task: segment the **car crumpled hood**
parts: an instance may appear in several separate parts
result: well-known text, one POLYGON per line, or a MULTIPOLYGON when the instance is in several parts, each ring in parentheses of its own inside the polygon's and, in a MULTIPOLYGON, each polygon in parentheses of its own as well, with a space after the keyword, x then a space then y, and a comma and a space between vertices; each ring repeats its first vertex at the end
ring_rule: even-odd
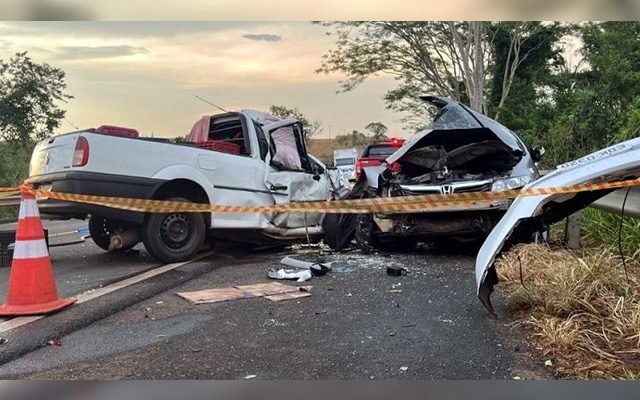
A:
POLYGON ((522 153, 523 151, 518 142, 515 136, 486 128, 471 128, 467 129, 426 129, 417 133, 400 148, 385 160, 391 164, 397 162, 408 153, 415 149, 419 149, 429 142, 430 137, 445 135, 480 135, 489 132, 497 139, 501 141, 515 153, 522 153))
MULTIPOLYGON (((553 222, 586 206, 600 197, 608 193, 608 191, 576 193, 572 194, 554 194, 516 198, 506 213, 491 232, 481 247, 477 256, 475 269, 477 293, 482 303, 490 312, 494 312, 490 302, 490 295, 497 280, 494 262, 506 244, 514 245, 514 239, 533 232, 523 232, 536 225, 531 221, 544 221, 546 216, 550 216, 549 222, 553 222), (563 203, 567 212, 563 215, 563 203), (582 195, 582 199, 577 198, 582 195)), ((556 170, 525 186, 524 189, 545 188, 603 182, 609 182, 640 177, 640 137, 611 146, 581 158, 558 166, 556 170)))

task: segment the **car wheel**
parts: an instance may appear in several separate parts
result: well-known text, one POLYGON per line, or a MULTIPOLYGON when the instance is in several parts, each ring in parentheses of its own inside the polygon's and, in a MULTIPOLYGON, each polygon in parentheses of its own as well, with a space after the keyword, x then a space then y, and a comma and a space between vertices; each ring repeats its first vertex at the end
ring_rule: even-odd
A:
MULTIPOLYGON (((205 219, 203 215, 198 213, 151 213, 146 217, 142 232, 142 239, 145 247, 151 256, 156 259, 163 262, 170 263, 184 261, 191 259, 201 248, 206 238, 206 232, 205 219)), ((180 198, 171 198, 167 200, 173 201, 190 202, 188 199, 180 198)))
MULTIPOLYGON (((130 223, 106 218, 98 216, 91 216, 89 219, 88 226, 89 232, 92 239, 96 245, 104 250, 109 251, 109 249, 111 238, 111 234, 122 231, 125 231, 134 227, 134 225, 130 223)), ((118 252, 125 251, 135 246, 138 243, 135 243, 130 245, 113 251, 118 252)))
POLYGON ((372 214, 359 214, 356 222, 355 239, 358 246, 364 254, 369 254, 373 253, 377 250, 375 245, 374 236, 374 223, 372 214))

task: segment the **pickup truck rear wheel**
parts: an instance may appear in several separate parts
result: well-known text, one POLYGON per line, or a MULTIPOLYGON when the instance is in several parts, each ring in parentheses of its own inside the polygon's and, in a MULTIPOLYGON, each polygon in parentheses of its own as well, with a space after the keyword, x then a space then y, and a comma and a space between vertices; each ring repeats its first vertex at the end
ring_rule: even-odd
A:
MULTIPOLYGON (((152 213, 147 216, 142 231, 142 239, 145 247, 151 256, 163 262, 171 263, 176 262, 185 261, 193 257, 201 248, 205 240, 206 234, 205 218, 202 214, 194 213, 152 213)), ((175 201, 188 202, 190 200, 183 198, 171 198, 167 200, 175 201)))
MULTIPOLYGON (((92 215, 89 219, 88 226, 89 232, 92 239, 96 245, 106 251, 109 251, 112 234, 125 231, 134 227, 133 224, 125 222, 92 215)), ((137 243, 134 243, 113 251, 122 252, 134 247, 137 243)))

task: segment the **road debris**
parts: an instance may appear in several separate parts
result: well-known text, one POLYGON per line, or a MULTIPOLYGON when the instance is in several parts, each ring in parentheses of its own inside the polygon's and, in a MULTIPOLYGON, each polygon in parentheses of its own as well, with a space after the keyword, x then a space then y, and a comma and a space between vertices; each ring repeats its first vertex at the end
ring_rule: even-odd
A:
POLYGON ((251 375, 247 375, 242 379, 248 380, 253 379, 257 377, 257 375, 253 374, 249 374, 251 375))
POLYGON ((255 296, 249 296, 244 292, 236 288, 222 288, 220 289, 209 289, 191 292, 175 293, 179 296, 189 301, 194 304, 200 304, 221 302, 225 301, 236 300, 255 296))
POLYGON ((288 300, 302 298, 311 296, 311 293, 302 290, 298 292, 293 292, 274 295, 269 296, 265 296, 266 299, 276 302, 284 300, 288 300))
POLYGON ((155 317, 153 317, 153 312, 152 308, 148 307, 144 307, 144 313, 145 311, 144 317, 149 319, 153 321, 154 319, 155 321, 155 317))
POLYGON ((262 325, 263 326, 267 327, 282 326, 286 326, 287 324, 283 322, 280 322, 275 319, 266 319, 262 325))
POLYGON ((406 373, 408 371, 408 367, 406 366, 401 366, 399 369, 401 373, 406 373))
POLYGON ((291 267, 299 269, 303 269, 308 270, 315 276, 322 276, 326 274, 331 268, 330 264, 322 262, 311 262, 299 260, 287 256, 281 260, 281 264, 291 267))
POLYGON ((0 345, 6 344, 8 340, 8 339, 4 337, 0 337, 0 345))
POLYGON ((394 266, 391 266, 387 267, 387 275, 396 277, 401 276, 403 276, 407 274, 407 269, 402 267, 394 266))
POLYGON ((272 301, 279 301, 312 296, 310 292, 313 286, 305 286, 299 287, 286 285, 276 282, 264 283, 238 286, 231 288, 209 289, 191 292, 185 292, 175 293, 193 304, 201 304, 221 302, 225 301, 263 297, 272 301))
POLYGON ((47 345, 52 346, 62 346, 62 343, 60 339, 52 339, 47 342, 47 345))
POLYGON ((303 282, 312 278, 312 274, 310 270, 294 269, 270 269, 267 274, 269 278, 281 280, 294 280, 294 279, 298 282, 303 282))

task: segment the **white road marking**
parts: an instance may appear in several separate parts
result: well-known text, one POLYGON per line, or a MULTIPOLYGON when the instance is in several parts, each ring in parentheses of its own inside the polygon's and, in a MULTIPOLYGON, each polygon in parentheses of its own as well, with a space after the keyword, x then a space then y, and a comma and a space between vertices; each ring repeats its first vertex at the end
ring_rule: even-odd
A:
MULTIPOLYGON (((198 255, 194 258, 188 261, 168 264, 123 280, 106 286, 85 292, 73 297, 77 299, 76 304, 80 304, 134 284, 156 276, 202 259, 214 254, 214 250, 209 250, 198 255)), ((18 317, 10 319, 0 323, 0 333, 2 333, 30 323, 46 317, 47 315, 36 316, 18 317)))

